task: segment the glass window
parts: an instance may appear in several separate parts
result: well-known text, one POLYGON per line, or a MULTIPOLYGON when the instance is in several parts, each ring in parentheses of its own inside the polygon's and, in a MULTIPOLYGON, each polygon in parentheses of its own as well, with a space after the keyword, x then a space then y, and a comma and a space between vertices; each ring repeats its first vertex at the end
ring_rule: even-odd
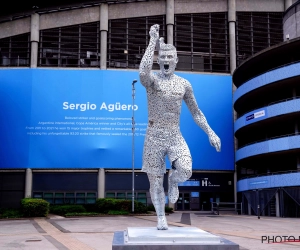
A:
POLYGON ((76 204, 85 204, 85 198, 77 198, 76 200, 76 204))
POLYGON ((87 193, 87 197, 96 197, 96 193, 87 193))
POLYGON ((39 66, 50 67, 56 66, 57 67, 100 67, 100 30, 99 32, 100 22, 94 22, 90 23, 76 25, 44 30, 40 30, 39 57, 39 61, 38 59, 39 66))
POLYGON ((47 198, 43 199, 45 200, 51 204, 53 204, 53 199, 51 198, 47 198))
POLYGON ((85 202, 85 197, 86 197, 85 193, 81 192, 80 193, 76 193, 76 204, 85 204, 86 200, 85 202))
POLYGON ((219 13, 184 14, 175 14, 174 37, 174 44, 177 50, 179 61, 177 65, 177 70, 207 72, 213 72, 230 73, 229 57, 230 59, 229 50, 229 42, 227 12, 221 12, 219 13))
POLYGON ((137 201, 143 203, 145 205, 147 205, 147 198, 137 198, 137 201))
MULTIPOLYGON (((107 68, 138 68, 142 57, 149 42, 149 31, 151 26, 155 24, 160 24, 160 36, 166 37, 165 24, 165 16, 153 16, 149 17, 145 17, 122 19, 109 20, 108 47, 108 61, 107 68)), ((154 64, 153 66, 154 70, 159 68, 157 64, 154 64)))
POLYGON ((76 193, 76 197, 85 197, 85 193, 76 193))
POLYGON ((278 12, 274 13, 270 12, 237 12, 236 15, 237 18, 236 23, 236 32, 237 66, 238 66, 245 60, 249 57, 262 50, 273 45, 283 42, 283 26, 282 28, 283 17, 282 12, 278 12))
POLYGON ((65 198, 65 202, 63 203, 68 204, 74 204, 75 202, 75 198, 65 198))
POLYGON ((115 198, 115 193, 113 192, 109 193, 106 193, 106 198, 115 198))
POLYGON ((43 193, 41 192, 34 192, 33 194, 33 198, 43 198, 43 193))
POLYGON ((22 66, 29 66, 30 62, 29 60, 30 58, 30 40, 29 33, 28 33, 20 35, 1 39, 0 40, 0 66, 13 66, 17 67, 22 66))
POLYGON ((53 193, 44 193, 44 198, 52 198, 53 197, 53 193))
POLYGON ((126 194, 124 193, 117 193, 117 197, 115 198, 120 199, 126 199, 126 194))
POLYGON ((64 204, 64 199, 62 198, 55 198, 54 200, 54 204, 64 204))
MULTIPOLYGON (((97 193, 95 192, 43 192, 33 192, 33 197, 36 198, 42 198, 49 202, 51 204, 94 204, 96 201, 97 197, 97 193)), ((115 194, 116 193, 112 192, 111 193, 107 193, 106 196, 111 198, 115 198, 115 194)), ((125 193, 119 193, 119 197, 120 199, 124 199, 124 197, 125 193)))
MULTIPOLYGON (((127 199, 132 199, 132 194, 133 193, 129 192, 127 194, 127 199)), ((138 198, 136 197, 136 193, 133 195, 135 195, 134 199, 138 198)))
POLYGON ((96 198, 87 198, 86 201, 87 204, 95 204, 96 202, 96 198))

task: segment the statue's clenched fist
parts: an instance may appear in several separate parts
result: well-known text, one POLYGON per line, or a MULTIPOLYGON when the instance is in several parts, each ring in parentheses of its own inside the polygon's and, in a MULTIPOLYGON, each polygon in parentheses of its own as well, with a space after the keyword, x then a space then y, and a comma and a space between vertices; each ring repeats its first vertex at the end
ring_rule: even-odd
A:
POLYGON ((154 39, 156 41, 158 40, 159 36, 159 26, 158 24, 154 24, 156 25, 151 26, 149 33, 150 37, 154 39))
POLYGON ((209 137, 209 141, 211 145, 211 146, 215 147, 216 151, 219 152, 221 151, 221 141, 219 137, 214 133, 216 132, 211 131, 211 133, 210 131, 208 135, 209 137))

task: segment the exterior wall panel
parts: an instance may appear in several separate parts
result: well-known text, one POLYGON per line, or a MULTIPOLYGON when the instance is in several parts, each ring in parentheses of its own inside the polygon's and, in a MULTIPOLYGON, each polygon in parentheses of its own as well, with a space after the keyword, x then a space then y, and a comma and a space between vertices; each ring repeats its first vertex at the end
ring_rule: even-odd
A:
POLYGON ((26 17, 21 19, 8 22, 0 23, 0 39, 3 38, 13 36, 30 32, 31 23, 30 22, 30 17, 26 17))
POLYGON ((225 0, 202 1, 200 0, 175 0, 175 14, 196 13, 218 12, 223 12, 227 11, 227 1, 225 0))
POLYGON ((296 112, 300 112, 300 102, 299 98, 294 100, 289 100, 282 103, 280 103, 261 108, 247 113, 242 116, 235 121, 234 128, 235 132, 236 132, 240 129, 250 124, 246 119, 250 114, 257 112, 263 109, 264 109, 267 114, 260 119, 258 120, 254 120, 250 123, 257 122, 267 119, 286 114, 290 114, 296 112))
POLYGON ((296 63, 291 65, 290 65, 279 68, 268 72, 261 75, 257 76, 250 80, 246 82, 237 89, 234 94, 233 101, 234 103, 240 98, 244 95, 251 91, 259 88, 263 86, 277 82, 285 79, 294 77, 299 75, 300 67, 300 63, 296 63))
POLYGON ((49 191, 54 190, 73 191, 78 190, 82 191, 87 190, 97 190, 97 173, 33 173, 33 191, 49 191))
POLYGON ((128 18, 139 17, 148 16, 165 15, 165 1, 156 1, 150 2, 152 1, 148 2, 135 3, 121 4, 117 4, 109 5, 108 12, 108 19, 117 19, 128 18))
POLYGON ((19 208, 21 199, 24 198, 25 186, 25 172, 0 172, 0 208, 19 208))
POLYGON ((291 173, 287 174, 281 174, 268 176, 264 176, 251 178, 244 179, 237 182, 237 188, 238 192, 242 192, 243 191, 259 189, 268 188, 284 187, 293 186, 299 186, 300 178, 300 173, 291 173))
POLYGON ((96 7, 92 7, 73 10, 64 11, 60 12, 56 12, 47 14, 42 14, 40 17, 40 30, 60 27, 65 26, 80 24, 84 23, 95 22, 100 20, 100 8, 101 7, 97 6, 96 7))
POLYGON ((254 11, 261 12, 265 11, 278 12, 283 12, 284 10, 284 0, 241 0, 237 0, 236 3, 236 11, 254 11))
POLYGON ((253 144, 249 145, 237 150, 236 153, 236 162, 237 162, 245 158, 246 158, 262 154, 266 154, 271 153, 283 151, 294 149, 299 149, 300 147, 300 137, 299 135, 295 135, 293 136, 287 137, 270 140, 253 144))

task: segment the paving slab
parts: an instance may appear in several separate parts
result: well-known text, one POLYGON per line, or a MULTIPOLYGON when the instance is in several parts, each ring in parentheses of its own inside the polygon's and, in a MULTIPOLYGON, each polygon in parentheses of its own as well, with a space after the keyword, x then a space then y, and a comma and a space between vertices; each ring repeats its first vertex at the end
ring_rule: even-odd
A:
MULTIPOLYGON (((7 250, 13 249, 36 250, 52 250, 56 249, 63 250, 67 249, 76 250, 87 250, 91 249, 102 250, 112 250, 112 245, 114 233, 118 231, 123 231, 130 227, 156 227, 156 216, 120 216, 66 218, 59 216, 50 216, 50 218, 38 218, 15 220, 0 220, 0 249, 7 250)), ((239 245, 240 250, 285 250, 300 249, 300 218, 291 218, 261 217, 241 215, 222 215, 204 214, 199 211, 188 211, 180 212, 176 212, 167 216, 168 223, 170 227, 195 227, 226 239, 239 245), (288 237, 293 237, 297 240, 293 242, 284 241, 288 237), (263 237, 268 237, 269 241, 263 240, 263 237), (277 239, 277 244, 271 241, 277 239), (191 225, 185 223, 187 220, 191 225)))

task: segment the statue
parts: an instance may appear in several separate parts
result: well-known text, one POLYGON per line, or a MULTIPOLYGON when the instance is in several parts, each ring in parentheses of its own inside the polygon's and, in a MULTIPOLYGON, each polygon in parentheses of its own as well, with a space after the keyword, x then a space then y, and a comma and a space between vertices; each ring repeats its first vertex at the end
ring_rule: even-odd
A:
POLYGON ((182 100, 184 100, 193 117, 197 125, 201 127, 208 136, 211 145, 219 152, 221 148, 221 143, 219 138, 209 126, 205 117, 199 108, 195 99, 191 85, 188 81, 174 74, 178 59, 176 49, 172 44, 165 44, 163 38, 159 38, 159 25, 155 24, 149 29, 150 41, 141 61, 139 69, 140 81, 146 89, 148 105, 148 125, 144 145, 142 171, 147 173, 150 184, 150 191, 151 199, 157 214, 157 230, 167 230, 168 226, 165 214, 165 197, 163 185, 163 177, 166 171, 164 156, 168 155, 172 167, 168 180, 168 196, 171 203, 176 203, 179 195, 178 183, 188 180, 192 174, 192 158, 188 147, 180 131, 179 125, 182 100), (159 49, 159 55, 157 61, 160 67, 160 72, 156 73, 151 72, 155 48, 159 49))

